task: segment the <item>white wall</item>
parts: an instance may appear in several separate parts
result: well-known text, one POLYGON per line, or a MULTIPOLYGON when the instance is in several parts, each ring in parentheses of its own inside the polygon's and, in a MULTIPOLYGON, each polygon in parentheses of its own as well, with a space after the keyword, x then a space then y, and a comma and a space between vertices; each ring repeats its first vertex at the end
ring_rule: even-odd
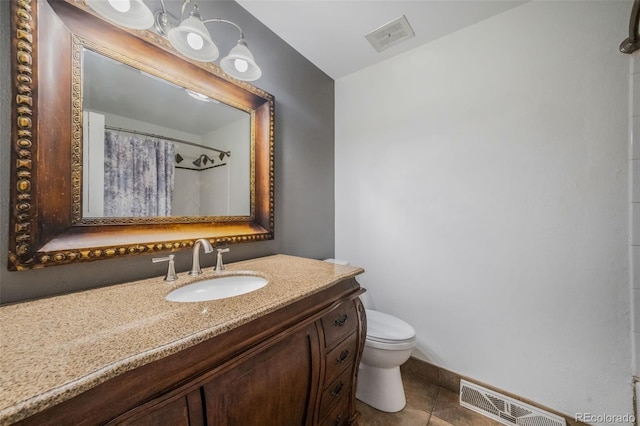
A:
POLYGON ((369 289, 373 306, 406 320, 416 328, 419 355, 432 363, 571 415, 580 412, 620 414, 632 411, 631 311, 629 283, 628 177, 629 57, 617 51, 628 27, 631 2, 553 2, 528 3, 407 53, 336 81, 336 255, 367 269, 359 281, 369 289))
POLYGON ((251 165, 250 158, 251 146, 247 142, 251 136, 251 116, 247 113, 244 117, 214 131, 203 135, 203 141, 224 151, 230 151, 232 156, 223 158, 227 166, 212 169, 209 177, 217 180, 209 180, 210 185, 203 185, 203 208, 221 215, 249 215, 251 211, 250 206, 250 181, 251 165))
MULTIPOLYGON (((201 207, 200 180, 200 176, 203 172, 176 168, 174 171, 174 188, 180 188, 180 191, 174 191, 172 210, 172 215, 179 216, 189 216, 200 215, 201 207)), ((188 158, 184 156, 186 167, 192 166, 190 163, 196 158, 188 158)))
POLYGON ((83 113, 83 130, 82 134, 83 140, 82 158, 83 184, 82 197, 83 217, 102 217, 104 214, 104 149, 105 115, 94 112, 85 110, 83 113))
MULTIPOLYGON (((201 211, 206 211, 208 215, 219 216, 225 216, 230 215, 229 194, 230 190, 229 165, 218 167, 199 172, 201 185, 200 187, 201 211)), ((247 214, 251 210, 247 209, 247 214)))

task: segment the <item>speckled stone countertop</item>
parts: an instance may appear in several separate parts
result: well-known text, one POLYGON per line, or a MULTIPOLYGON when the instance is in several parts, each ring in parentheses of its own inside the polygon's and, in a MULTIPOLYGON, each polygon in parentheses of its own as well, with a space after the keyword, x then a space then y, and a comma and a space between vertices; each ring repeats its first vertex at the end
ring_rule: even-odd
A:
POLYGON ((160 277, 0 307, 0 424, 10 424, 75 396, 120 374, 197 344, 322 290, 342 280, 353 277, 363 272, 361 268, 284 255, 277 255, 229 264, 224 274, 238 274, 248 270, 269 280, 265 287, 251 293, 226 299, 205 302, 183 303, 165 301, 165 296, 172 290, 190 283, 212 277, 212 268, 205 268, 205 274, 197 278, 189 277, 186 272, 180 273, 177 281, 165 282, 160 277))

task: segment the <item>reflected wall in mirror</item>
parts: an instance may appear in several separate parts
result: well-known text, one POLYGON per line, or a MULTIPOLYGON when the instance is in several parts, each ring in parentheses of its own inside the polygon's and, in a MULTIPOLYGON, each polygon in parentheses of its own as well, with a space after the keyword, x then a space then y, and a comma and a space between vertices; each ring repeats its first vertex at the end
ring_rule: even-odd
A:
POLYGON ((172 49, 165 39, 150 31, 124 30, 98 17, 81 2, 73 0, 12 0, 12 72, 13 86, 9 258, 9 271, 190 248, 198 238, 205 238, 215 245, 272 239, 274 226, 274 96, 248 83, 229 78, 217 65, 187 60, 172 49), (165 175, 163 195, 159 196, 160 179, 155 176, 156 194, 145 199, 158 206, 151 208, 127 190, 104 182, 109 174, 135 168, 130 163, 142 164, 165 175), (135 149, 104 147, 124 140, 136 145, 135 149), (166 91, 178 92, 182 98, 168 98, 166 91), (113 77, 124 72, 126 84, 113 77), (186 97, 192 101, 191 107, 180 104, 186 97), (144 86, 153 86, 149 92, 137 92, 144 86), (122 102, 123 88, 129 96, 122 102), (210 174, 223 174, 219 181, 210 174), (127 163, 120 163, 122 157, 130 157, 127 163), (116 205, 124 210, 104 208, 116 205), (214 102, 193 99, 197 96, 214 102), (209 128, 197 123, 206 121, 209 128), (164 106, 171 107, 167 116, 164 106))
MULTIPOLYGON (((82 153, 82 218, 154 217, 159 216, 249 216, 251 211, 251 193, 250 188, 252 139, 250 130, 251 114, 138 69, 103 54, 87 48, 82 44, 81 50, 82 100, 82 153)), ((76 38, 75 43, 83 43, 76 38)))

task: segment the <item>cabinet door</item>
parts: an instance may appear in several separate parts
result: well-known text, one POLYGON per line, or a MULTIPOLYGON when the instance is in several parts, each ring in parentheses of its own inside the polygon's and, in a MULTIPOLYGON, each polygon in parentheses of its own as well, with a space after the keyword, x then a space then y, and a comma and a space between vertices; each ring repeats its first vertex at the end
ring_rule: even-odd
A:
POLYGON ((204 424, 203 419, 203 410, 201 397, 199 389, 185 394, 180 391, 171 393, 148 402, 120 416, 107 424, 107 426, 115 425, 140 426, 153 426, 160 425, 183 426, 195 426, 204 424))
POLYGON ((207 424, 219 426, 249 426, 254 425, 281 426, 311 425, 313 421, 313 408, 317 397, 319 382, 320 342, 315 324, 311 324, 304 329, 257 350, 233 364, 232 368, 203 385, 203 390, 207 424))

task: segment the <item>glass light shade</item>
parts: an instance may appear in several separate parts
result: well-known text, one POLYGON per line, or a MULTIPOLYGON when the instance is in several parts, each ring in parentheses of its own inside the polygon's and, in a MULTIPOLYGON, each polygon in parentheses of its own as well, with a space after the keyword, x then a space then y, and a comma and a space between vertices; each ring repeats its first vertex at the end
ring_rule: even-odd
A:
POLYGON ((108 20, 118 25, 129 28, 141 30, 150 28, 154 25, 155 21, 154 15, 148 7, 140 0, 129 0, 128 11, 123 1, 112 2, 103 0, 86 0, 87 5, 93 9, 98 14, 108 20))
POLYGON ((169 30, 167 35, 169 40, 175 49, 185 56, 196 61, 207 62, 214 61, 219 55, 219 51, 217 47, 213 42, 204 24, 198 16, 193 15, 183 21, 180 25, 169 30), (200 40, 203 42, 200 48, 200 40))
POLYGON ((259 79, 262 73, 261 70, 256 63, 244 40, 240 40, 236 46, 231 50, 229 54, 220 61, 220 65, 227 74, 239 80, 248 81, 253 81, 259 79))

